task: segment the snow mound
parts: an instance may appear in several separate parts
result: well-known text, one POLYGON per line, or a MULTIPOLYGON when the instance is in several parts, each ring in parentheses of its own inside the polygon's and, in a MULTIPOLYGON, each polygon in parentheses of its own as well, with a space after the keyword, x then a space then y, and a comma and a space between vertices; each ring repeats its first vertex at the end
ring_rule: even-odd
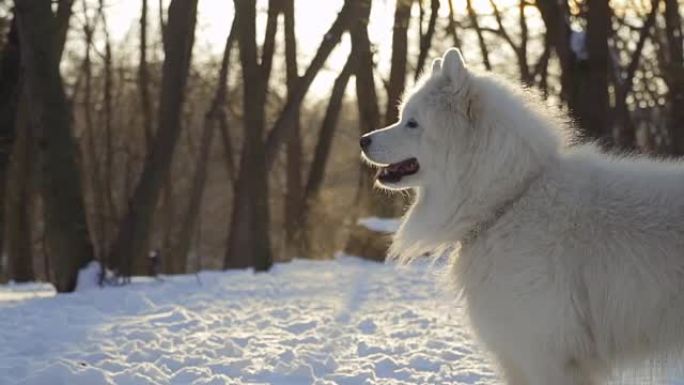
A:
POLYGON ((85 267, 79 271, 78 279, 76 289, 77 292, 86 291, 95 289, 99 288, 99 280, 101 272, 101 266, 97 261, 92 261, 85 267))
POLYGON ((393 233, 397 231, 400 225, 401 221, 399 218, 387 218, 369 217, 358 219, 358 224, 365 227, 370 230, 378 232, 387 233, 393 233))

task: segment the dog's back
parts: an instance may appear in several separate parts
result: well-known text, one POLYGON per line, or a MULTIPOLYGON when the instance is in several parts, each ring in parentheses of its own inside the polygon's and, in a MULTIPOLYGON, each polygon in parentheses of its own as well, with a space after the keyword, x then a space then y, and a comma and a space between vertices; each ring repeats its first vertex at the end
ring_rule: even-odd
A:
MULTIPOLYGON (((684 343, 684 164, 642 158, 616 157, 602 154, 591 144, 564 150, 555 163, 547 165, 543 174, 516 205, 470 249, 464 249, 456 270, 470 298, 471 310, 480 333, 488 343, 500 344, 511 337, 502 330, 487 338, 487 320, 513 313, 525 315, 518 321, 520 330, 529 330, 529 335, 521 334, 523 340, 545 339, 569 358, 590 367, 610 366, 615 360, 677 357, 684 343), (482 281, 498 281, 496 290, 485 290, 482 281)), ((526 343, 513 337, 509 347, 500 346, 493 350, 517 349, 526 343)))

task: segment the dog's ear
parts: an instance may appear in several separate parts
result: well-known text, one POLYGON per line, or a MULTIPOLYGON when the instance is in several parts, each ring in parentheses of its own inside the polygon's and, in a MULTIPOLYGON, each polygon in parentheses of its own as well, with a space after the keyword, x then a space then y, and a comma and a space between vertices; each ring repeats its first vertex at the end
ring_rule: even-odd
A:
POLYGON ((467 76, 468 71, 466 68, 465 62, 459 49, 455 48, 450 48, 444 55, 442 62, 443 62, 442 68, 443 72, 446 76, 453 84, 457 89, 461 88, 467 76))
POLYGON ((432 76, 435 76, 440 74, 442 69, 442 59, 434 59, 432 63, 432 76))

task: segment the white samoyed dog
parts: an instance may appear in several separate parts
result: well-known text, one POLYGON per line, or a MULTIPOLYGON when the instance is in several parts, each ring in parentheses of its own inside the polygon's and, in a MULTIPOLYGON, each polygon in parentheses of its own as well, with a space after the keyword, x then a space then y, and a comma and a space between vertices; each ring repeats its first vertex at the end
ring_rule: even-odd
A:
POLYGON ((507 385, 596 385, 618 366, 678 358, 684 344, 684 165, 680 163, 605 155, 592 145, 569 146, 564 119, 549 113, 536 97, 489 75, 468 70, 459 51, 453 48, 433 63, 432 73, 406 98, 399 122, 361 137, 364 159, 378 168, 377 184, 389 190, 413 189, 416 197, 393 240, 390 254, 404 260, 429 252, 452 252, 453 278, 464 297, 472 327, 499 364, 507 385))

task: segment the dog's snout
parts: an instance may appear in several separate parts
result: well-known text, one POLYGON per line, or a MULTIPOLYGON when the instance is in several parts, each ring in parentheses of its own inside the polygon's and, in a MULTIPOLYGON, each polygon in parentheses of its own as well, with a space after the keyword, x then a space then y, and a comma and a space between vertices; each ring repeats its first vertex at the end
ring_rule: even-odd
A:
POLYGON ((369 135, 365 135, 361 137, 360 141, 360 145, 362 149, 366 149, 371 143, 371 139, 369 135))

